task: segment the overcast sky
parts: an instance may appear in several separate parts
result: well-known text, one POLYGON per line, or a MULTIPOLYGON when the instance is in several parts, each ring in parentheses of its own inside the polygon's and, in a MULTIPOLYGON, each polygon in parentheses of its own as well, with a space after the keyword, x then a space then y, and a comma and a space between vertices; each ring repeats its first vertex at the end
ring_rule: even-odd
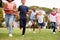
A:
MULTIPOLYGON (((29 6, 38 6, 43 7, 54 8, 52 7, 60 8, 60 0, 26 0, 26 5, 29 6)), ((21 5, 21 0, 15 0, 17 7, 20 5, 21 5)), ((5 0, 3 0, 3 1, 4 1, 5 0)))

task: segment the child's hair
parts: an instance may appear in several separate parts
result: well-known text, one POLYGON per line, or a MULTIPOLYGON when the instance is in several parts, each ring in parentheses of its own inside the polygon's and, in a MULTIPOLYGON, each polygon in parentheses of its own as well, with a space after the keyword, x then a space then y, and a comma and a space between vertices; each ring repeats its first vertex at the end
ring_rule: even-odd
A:
POLYGON ((53 9, 56 9, 54 6, 53 9))
MULTIPOLYGON (((8 1, 10 0, 5 0, 8 1)), ((13 1, 15 0, 11 0, 13 1)))
POLYGON ((42 13, 42 10, 39 10, 39 13, 42 13))

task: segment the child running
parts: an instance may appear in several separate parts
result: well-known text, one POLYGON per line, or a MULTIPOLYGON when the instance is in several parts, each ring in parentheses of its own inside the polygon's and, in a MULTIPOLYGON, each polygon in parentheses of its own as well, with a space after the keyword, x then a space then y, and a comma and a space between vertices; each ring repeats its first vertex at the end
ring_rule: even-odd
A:
POLYGON ((7 1, 4 6, 5 16, 6 26, 8 27, 9 31, 9 36, 12 37, 12 24, 14 16, 14 14, 16 7, 15 9, 16 6, 14 2, 13 1, 15 0, 7 0, 7 1))
POLYGON ((33 7, 33 8, 31 12, 30 19, 32 23, 32 26, 31 27, 33 28, 34 34, 35 32, 35 28, 36 16, 36 7, 33 7))
POLYGON ((57 12, 56 19, 59 30, 60 33, 60 9, 58 9, 57 12))
POLYGON ((53 30, 53 34, 55 34, 56 30, 56 8, 53 8, 52 11, 49 16, 49 19, 52 25, 53 30))
POLYGON ((38 24, 39 30, 40 32, 42 27, 43 29, 44 23, 44 15, 42 14, 42 10, 40 10, 38 16, 37 14, 38 24))
POLYGON ((18 11, 20 12, 19 16, 20 14, 20 21, 19 19, 20 23, 20 29, 22 27, 23 28, 22 35, 24 36, 26 28, 26 24, 27 16, 26 14, 28 13, 28 8, 29 7, 25 6, 26 0, 21 0, 22 5, 19 6, 18 11))

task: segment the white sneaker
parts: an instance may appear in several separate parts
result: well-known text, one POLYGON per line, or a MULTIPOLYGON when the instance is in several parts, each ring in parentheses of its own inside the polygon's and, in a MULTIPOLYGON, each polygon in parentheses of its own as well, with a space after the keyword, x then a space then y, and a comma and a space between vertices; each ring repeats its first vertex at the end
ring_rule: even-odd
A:
POLYGON ((56 34, 54 31, 53 34, 56 34))
POLYGON ((12 34, 9 34, 9 37, 12 37, 12 34))
POLYGON ((52 28, 51 30, 50 28, 51 32, 53 32, 52 28))
POLYGON ((22 35, 23 37, 25 36, 23 35, 22 35))
POLYGON ((28 30, 31 31, 31 29, 28 30))
POLYGON ((33 33, 36 33, 34 30, 33 33))
POLYGON ((60 33, 60 30, 59 31, 60 33))

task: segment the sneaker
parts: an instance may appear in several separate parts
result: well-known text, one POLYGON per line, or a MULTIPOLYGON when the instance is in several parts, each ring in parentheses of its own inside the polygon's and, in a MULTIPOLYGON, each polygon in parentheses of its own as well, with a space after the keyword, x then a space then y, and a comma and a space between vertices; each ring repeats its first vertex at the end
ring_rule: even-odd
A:
POLYGON ((22 35, 23 37, 25 36, 23 35, 22 35))
POLYGON ((34 30, 33 33, 36 33, 34 30))
POLYGON ((9 37, 12 37, 12 34, 9 34, 9 37))
POLYGON ((31 31, 31 29, 28 30, 31 31))
POLYGON ((54 31, 53 34, 56 34, 54 31))
POLYGON ((60 33, 60 30, 59 31, 60 33))
POLYGON ((50 28, 51 32, 53 32, 52 28, 51 30, 50 28))

